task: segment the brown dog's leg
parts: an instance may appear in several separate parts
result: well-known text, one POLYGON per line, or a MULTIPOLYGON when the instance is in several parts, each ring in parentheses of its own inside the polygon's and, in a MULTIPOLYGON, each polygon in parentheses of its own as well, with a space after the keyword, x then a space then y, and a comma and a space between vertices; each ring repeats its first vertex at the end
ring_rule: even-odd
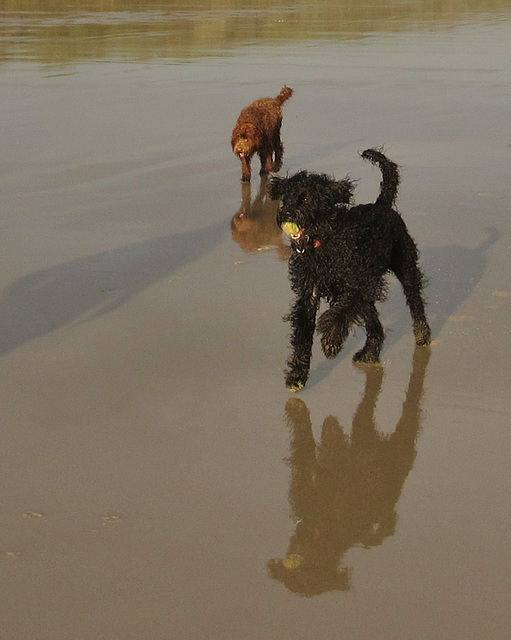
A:
POLYGON ((245 155, 240 157, 242 168, 242 176, 241 180, 244 182, 249 182, 251 178, 251 157, 245 155))
POLYGON ((260 151, 259 154, 261 163, 261 167, 260 174, 262 176, 266 175, 273 170, 273 163, 271 150, 265 149, 260 151))
POLYGON ((273 145, 275 157, 273 165, 272 171, 277 172, 281 169, 282 163, 283 151, 284 151, 282 142, 280 136, 281 120, 276 127, 274 132, 273 139, 273 145))

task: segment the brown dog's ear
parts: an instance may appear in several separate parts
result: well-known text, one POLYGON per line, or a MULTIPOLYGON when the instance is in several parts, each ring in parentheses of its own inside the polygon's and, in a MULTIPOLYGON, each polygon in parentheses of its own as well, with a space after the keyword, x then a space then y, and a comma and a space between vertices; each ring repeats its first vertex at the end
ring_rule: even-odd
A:
POLYGON ((282 195, 285 191, 285 187, 287 182, 287 179, 274 176, 270 180, 267 186, 267 191, 269 195, 272 200, 279 200, 282 195))

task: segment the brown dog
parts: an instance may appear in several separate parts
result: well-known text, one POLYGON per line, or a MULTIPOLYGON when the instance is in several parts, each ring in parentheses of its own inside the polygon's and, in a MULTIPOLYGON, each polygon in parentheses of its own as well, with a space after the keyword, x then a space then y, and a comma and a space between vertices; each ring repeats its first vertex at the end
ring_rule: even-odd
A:
POLYGON ((282 120, 282 104, 294 94, 291 88, 284 86, 276 98, 262 98, 255 101, 242 110, 232 134, 231 143, 233 151, 241 160, 242 168, 242 181, 250 181, 251 175, 251 159, 256 152, 259 156, 261 163, 260 175, 266 175, 270 172, 279 171, 282 163, 283 147, 280 136, 280 132, 282 120))

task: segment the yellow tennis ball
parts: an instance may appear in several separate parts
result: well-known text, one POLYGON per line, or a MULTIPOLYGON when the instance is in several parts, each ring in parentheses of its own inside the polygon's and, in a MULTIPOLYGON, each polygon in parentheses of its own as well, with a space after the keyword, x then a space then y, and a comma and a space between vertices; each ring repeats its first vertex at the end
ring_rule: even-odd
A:
POLYGON ((282 229, 287 235, 292 236, 298 236, 300 233, 300 229, 296 223, 292 222, 284 222, 281 227, 282 229))

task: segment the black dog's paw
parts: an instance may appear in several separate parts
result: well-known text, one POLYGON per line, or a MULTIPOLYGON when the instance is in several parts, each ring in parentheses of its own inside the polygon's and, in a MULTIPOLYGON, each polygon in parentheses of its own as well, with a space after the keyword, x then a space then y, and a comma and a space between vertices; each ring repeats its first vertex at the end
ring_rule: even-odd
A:
POLYGON ((431 342, 431 331, 429 326, 426 322, 416 323, 413 328, 414 332, 415 340, 417 346, 428 346, 431 342))
POLYGON ((353 355, 353 362, 368 363, 379 363, 379 350, 364 347, 353 355))
POLYGON ((338 355, 341 350, 343 345, 334 339, 336 338, 331 335, 323 335, 321 339, 321 344, 323 352, 326 357, 330 359, 334 358, 338 355))
POLYGON ((287 388, 291 391, 297 392, 302 389, 305 385, 308 377, 306 373, 291 369, 286 372, 285 383, 287 388))

